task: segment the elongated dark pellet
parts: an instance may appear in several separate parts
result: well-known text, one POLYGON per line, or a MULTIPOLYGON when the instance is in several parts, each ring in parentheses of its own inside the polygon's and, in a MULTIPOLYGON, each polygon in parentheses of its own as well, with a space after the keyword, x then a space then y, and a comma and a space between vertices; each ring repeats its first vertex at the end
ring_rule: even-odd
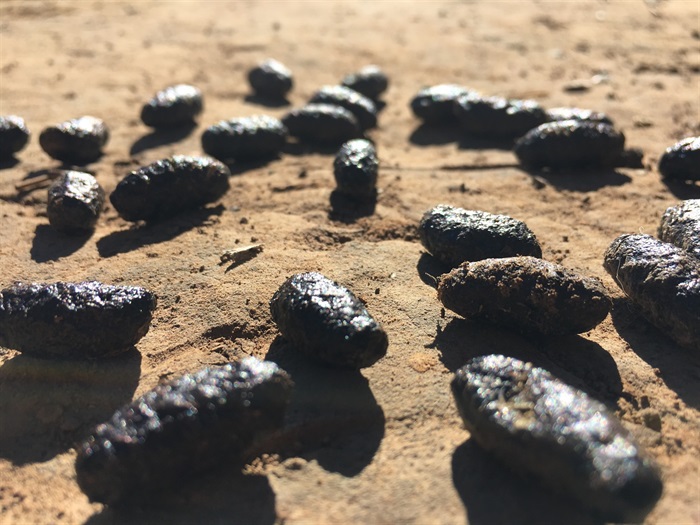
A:
POLYGON ((700 180, 700 137, 689 137, 680 141, 667 149, 660 159, 658 168, 663 178, 676 180, 689 181, 696 181, 700 180))
POLYGON ((58 282, 53 284, 19 283, 0 291, 0 345, 28 354, 43 357, 92 358, 111 356, 128 351, 148 332, 153 312, 156 306, 156 296, 144 288, 133 286, 113 286, 94 281, 77 283, 58 282))
POLYGON ((362 130, 373 128, 377 126, 377 110, 373 101, 367 97, 347 87, 341 86, 322 86, 310 99, 308 104, 328 104, 342 107, 351 112, 357 120, 362 130))
POLYGON ((104 205, 105 199, 105 194, 95 177, 89 174, 75 171, 69 171, 62 174, 48 189, 47 213, 50 225, 57 230, 70 234, 84 232, 93 230, 104 205))
POLYGON ((336 105, 324 104, 310 104, 290 111, 283 117, 282 122, 291 135, 303 141, 332 145, 338 145, 352 139, 361 137, 362 133, 360 126, 355 116, 345 108, 336 105))
POLYGON ((455 123, 457 120, 454 110, 454 104, 456 99, 461 96, 473 92, 465 87, 453 84, 439 84, 421 90, 411 99, 410 106, 412 111, 416 117, 428 123, 437 124, 448 124, 455 123))
POLYGON ((541 247, 534 234, 523 222, 505 215, 497 215, 481 211, 469 210, 441 204, 426 212, 420 220, 419 233, 422 244, 432 255, 453 268, 466 261, 475 261, 490 258, 512 257, 522 255, 542 257, 541 247))
POLYGON ((90 116, 85 116, 77 119, 70 120, 44 129, 41 133, 39 139, 40 146, 47 154, 53 158, 66 163, 83 164, 95 161, 102 155, 102 149, 109 139, 109 130, 101 119, 90 116))
POLYGON ((224 160, 231 159, 245 161, 262 160, 277 157, 284 146, 286 142, 288 131, 279 119, 264 115, 259 115, 222 121, 206 129, 201 138, 203 151, 216 158, 224 160))
POLYGON ((620 165, 626 137, 608 124, 576 120, 566 120, 543 124, 531 130, 516 141, 514 151, 520 163, 527 168, 536 168, 571 169, 597 167, 612 167, 620 165))
POLYGON ((183 84, 168 87, 156 93, 154 97, 143 106, 140 117, 145 125, 155 128, 165 128, 185 125, 193 123, 195 119, 203 110, 203 98, 200 90, 194 86, 183 84))
POLYGON ((445 307, 468 319, 487 322, 517 329, 523 332, 546 335, 576 334, 592 329, 606 317, 611 307, 611 300, 602 283, 597 278, 585 277, 556 264, 533 257, 524 256, 508 258, 488 259, 475 262, 466 262, 439 278, 438 297, 445 307))
POLYGON ((700 199, 686 200, 676 206, 670 207, 665 211, 658 229, 658 236, 662 241, 673 244, 700 258, 700 199))
POLYGON ((21 117, 13 115, 0 116, 0 159, 5 159, 10 158, 16 153, 20 151, 25 147, 29 140, 30 133, 24 121, 21 117))
POLYGON ((283 64, 273 59, 267 59, 248 72, 248 80, 255 94, 261 97, 271 99, 284 99, 286 95, 293 87, 293 76, 291 71, 283 64))
POLYGON ((374 145, 370 141, 363 139, 356 139, 345 143, 338 152, 334 161, 334 175, 338 191, 348 196, 360 198, 369 198, 376 197, 376 186, 379 164, 374 145))
POLYGON ((165 218, 219 199, 229 188, 230 171, 227 166, 216 160, 204 157, 182 156, 178 155, 158 161, 132 172, 121 181, 110 196, 110 201, 121 217, 130 221, 144 220, 149 221, 165 218))
POLYGON ((613 125, 613 121, 604 113, 591 110, 574 107, 559 107, 546 110, 547 121, 577 120, 592 122, 598 122, 613 125))
POLYGON ((606 270, 647 320, 657 327, 682 346, 700 350, 700 260, 683 249, 668 243, 660 241, 648 235, 636 235, 626 234, 615 239, 607 249, 604 256, 604 266, 606 270))
POLYGON ((271 314, 283 337, 291 341, 297 349, 308 355, 334 365, 357 369, 370 366, 386 354, 388 343, 387 334, 369 313, 362 302, 348 289, 318 273, 312 272, 294 275, 285 282, 274 295, 270 303, 271 314))
POLYGON ((606 521, 641 522, 660 498, 663 486, 659 470, 620 422, 605 406, 532 364, 501 355, 489 355, 474 358, 456 372, 451 387, 459 412, 467 429, 478 444, 515 470, 533 475, 554 490, 575 499, 591 512, 606 521))
POLYGON ((160 385, 116 411, 108 421, 97 426, 89 437, 79 445, 75 467, 79 486, 91 501, 109 504, 124 504, 132 500, 147 500, 151 494, 179 483, 197 473, 214 468, 223 463, 240 462, 246 449, 268 433, 281 427, 293 385, 288 375, 274 363, 247 357, 241 361, 218 367, 206 368, 160 385))
POLYGON ((387 75, 383 72, 379 66, 373 65, 369 65, 362 68, 358 71, 345 76, 342 81, 342 85, 354 90, 371 99, 376 101, 383 92, 388 88, 389 82, 387 75))
POLYGON ((473 93, 468 93, 455 99, 453 109, 463 131, 469 135, 508 139, 512 139, 522 136, 530 130, 546 122, 547 118, 545 111, 537 102, 530 100, 511 100, 501 97, 486 97, 473 93))

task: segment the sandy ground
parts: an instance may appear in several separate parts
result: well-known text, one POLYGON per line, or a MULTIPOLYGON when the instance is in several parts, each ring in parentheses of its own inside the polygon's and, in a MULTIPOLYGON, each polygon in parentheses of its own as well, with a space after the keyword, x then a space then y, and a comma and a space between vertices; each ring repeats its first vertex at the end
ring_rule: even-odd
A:
POLYGON ((661 182, 655 164, 665 148, 684 136, 700 134, 700 2, 690 1, 462 2, 45 1, 1 0, 0 5, 0 114, 21 114, 34 134, 28 147, 0 171, 2 287, 14 281, 97 280, 141 285, 156 291, 160 302, 150 331, 134 351, 119 359, 86 364, 43 361, 0 348, 0 522, 5 523, 472 523, 597 523, 596 518, 536 483, 511 473, 473 444, 458 417, 448 388, 452 372, 472 356, 496 352, 532 360, 609 405, 658 462, 665 480, 664 495, 646 522, 653 524, 700 523, 700 357, 678 347, 637 315, 602 268, 602 252, 619 233, 654 232, 664 209, 684 198, 700 198, 699 186, 668 187, 661 182), (353 221, 338 222, 329 218, 333 154, 291 146, 280 159, 263 166, 235 166, 231 189, 219 203, 151 226, 127 224, 108 206, 91 237, 75 239, 56 234, 47 224, 45 189, 18 195, 14 185, 34 172, 58 165, 39 149, 37 137, 43 127, 88 113, 105 119, 113 132, 104 157, 90 166, 108 193, 129 170, 171 154, 199 154, 201 131, 221 119, 261 113, 282 116, 290 107, 266 108, 247 99, 246 70, 266 57, 275 57, 294 70, 296 83, 288 101, 302 105, 315 90, 370 62, 381 65, 392 79, 378 129, 371 131, 381 159, 380 198, 374 215, 353 221), (289 434, 241 474, 231 467, 182 484, 146 506, 121 513, 87 501, 74 480, 74 444, 115 409, 165 379, 246 355, 270 356, 295 376, 297 389, 289 417, 289 434), (465 321, 442 310, 428 276, 439 271, 416 239, 415 228, 422 213, 439 202, 511 215, 526 222, 543 245, 544 257, 602 279, 616 299, 612 314, 597 328, 580 336, 538 340, 465 321), (644 149, 646 169, 535 177, 515 167, 512 152, 419 127, 407 104, 422 86, 446 82, 461 83, 487 94, 535 98, 546 106, 577 105, 607 112, 627 135, 628 145, 644 149), (317 270, 355 290, 389 334, 388 356, 357 375, 333 371, 298 358, 278 335, 267 302, 287 275, 317 270), (155 135, 138 120, 141 105, 157 90, 182 81, 201 87, 207 104, 198 127, 189 134, 155 135), (222 251, 249 242, 265 243, 262 255, 230 271, 218 264, 222 251), (572 92, 568 88, 581 82, 587 90, 572 92))

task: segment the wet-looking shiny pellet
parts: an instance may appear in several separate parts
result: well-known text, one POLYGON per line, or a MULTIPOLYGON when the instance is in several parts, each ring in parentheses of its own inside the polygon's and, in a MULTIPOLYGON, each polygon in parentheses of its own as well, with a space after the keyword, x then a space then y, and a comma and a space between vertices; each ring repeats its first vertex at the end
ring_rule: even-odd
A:
POLYGON ((373 65, 369 65, 362 68, 358 71, 345 76, 342 81, 342 85, 356 91, 373 100, 377 100, 382 93, 387 89, 389 82, 387 75, 383 72, 379 66, 373 65))
POLYGON ((522 136, 530 130, 546 122, 547 118, 544 110, 537 102, 530 100, 511 100, 500 97, 486 97, 473 93, 468 93, 457 98, 454 103, 453 109, 463 131, 468 134, 476 137, 512 139, 522 136))
POLYGON ((683 201, 680 205, 670 207, 665 211, 658 229, 658 235, 661 240, 675 245, 700 258, 700 199, 692 199, 683 201))
POLYGON ((201 138, 203 150, 209 155, 222 160, 231 160, 247 161, 262 160, 276 157, 285 145, 288 134, 287 130, 279 119, 264 115, 245 117, 222 121, 206 129, 201 138))
POLYGON ((26 125, 24 119, 18 116, 12 115, 0 116, 0 160, 9 158, 24 148, 28 142, 30 134, 29 130, 26 125))
POLYGON ((93 230, 104 205, 105 199, 105 194, 95 177, 87 173, 69 171, 62 174, 48 189, 47 213, 50 225, 54 228, 67 234, 80 233, 93 230))
POLYGON ((663 178, 684 181, 696 181, 700 180, 700 137, 689 137, 680 141, 666 150, 659 161, 658 169, 663 178))
POLYGON ((273 59, 267 59, 248 72, 248 80, 255 94, 261 97, 275 100, 280 99, 284 99, 286 95, 293 87, 293 76, 291 71, 283 64, 273 59))
POLYGON ((185 84, 171 86, 159 92, 143 106, 141 113, 141 120, 147 126, 155 128, 166 128, 192 124, 196 117, 203 111, 203 100, 201 92, 198 88, 185 84))
POLYGON ((325 145, 339 145, 349 140, 361 137, 362 133, 360 126, 355 116, 345 108, 336 105, 326 104, 311 104, 295 109, 289 112, 282 118, 282 122, 288 130, 290 135, 300 140, 325 145))
POLYGON ((342 107, 351 112, 357 120, 362 130, 376 127, 377 123, 377 110, 373 101, 361 94, 349 88, 342 86, 323 86, 309 99, 309 104, 328 104, 342 107))
POLYGON ((338 191, 348 196, 360 198, 371 198, 376 196, 376 183, 378 174, 379 164, 374 145, 370 141, 363 139, 356 139, 343 144, 336 156, 334 162, 334 175, 338 191))
POLYGON ((64 122, 44 129, 39 136, 39 142, 42 149, 53 158, 66 163, 83 164, 93 162, 101 157, 103 148, 109 139, 109 130, 102 119, 90 116, 86 116, 64 122))
POLYGON ((440 84, 420 90, 411 100, 410 105, 412 111, 416 117, 428 123, 435 124, 451 124, 457 121, 454 109, 455 100, 459 97, 474 92, 462 86, 453 84, 440 84))

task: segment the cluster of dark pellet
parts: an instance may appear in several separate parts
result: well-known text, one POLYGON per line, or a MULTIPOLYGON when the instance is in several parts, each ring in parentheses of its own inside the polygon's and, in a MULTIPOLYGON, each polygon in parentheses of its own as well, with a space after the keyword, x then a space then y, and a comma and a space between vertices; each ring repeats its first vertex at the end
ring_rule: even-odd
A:
POLYGON ((533 100, 509 100, 502 97, 483 97, 475 93, 468 93, 459 97, 454 101, 453 110, 461 128, 466 134, 487 137, 510 139, 519 137, 548 120, 543 108, 533 100))
POLYGON ((201 91, 196 87, 184 84, 169 87, 159 92, 143 106, 141 113, 141 120, 147 126, 155 128, 166 128, 192 124, 194 120, 203 110, 203 101, 201 91))
POLYGON ((347 87, 341 86, 323 86, 309 99, 309 104, 325 104, 342 107, 349 111, 354 115, 363 131, 377 126, 377 110, 375 105, 370 99, 359 93, 347 87))
POLYGON ((641 522, 661 496, 663 486, 658 468, 613 414, 602 404, 590 398, 583 392, 564 383, 546 371, 516 359, 499 355, 488 355, 473 359, 456 372, 451 387, 460 414, 472 437, 484 448, 515 469, 535 476, 553 489, 572 497, 607 521, 641 522))
POLYGON ((148 332, 153 312, 156 306, 156 297, 152 292, 136 286, 111 286, 94 281, 78 283, 57 282, 52 284, 19 283, 0 291, 0 345, 28 354, 43 357, 96 358, 117 355, 130 349, 148 332))
POLYGON ((49 156, 60 161, 80 165, 93 162, 101 157, 102 149, 109 139, 109 130, 101 119, 90 116, 85 116, 80 118, 67 121, 45 128, 41 133, 39 137, 40 146, 49 156))
POLYGON ((288 131, 281 121, 273 117, 264 115, 258 116, 245 117, 222 121, 206 129, 201 138, 202 147, 205 152, 213 157, 224 160, 252 161, 273 158, 279 155, 286 142, 288 131))
POLYGON ((659 162, 658 169, 663 178, 672 180, 689 181, 696 181, 700 180, 700 137, 688 137, 668 148, 661 157, 659 162))
POLYGON ((10 158, 16 153, 20 151, 25 147, 29 140, 30 133, 23 118, 13 115, 7 116, 0 116, 0 160, 10 158))
POLYGON ((93 230, 104 205, 105 199, 105 192, 92 174, 73 171, 67 171, 57 178, 48 190, 47 213, 50 225, 54 228, 67 234, 81 233, 93 230))
POLYGON ((271 300, 270 305, 272 317, 284 337, 293 343, 296 348, 308 355, 333 365, 357 369, 370 366, 386 354, 388 343, 387 334, 369 313, 363 303, 348 289, 318 273, 313 272, 294 275, 282 284, 271 300))
POLYGON ((248 357, 239 362, 216 368, 207 368, 158 386, 117 411, 108 421, 97 426, 89 437, 79 445, 75 467, 78 484, 91 501, 113 505, 124 504, 137 499, 148 499, 153 492, 180 483, 192 475, 215 467, 223 462, 241 462, 244 451, 259 439, 282 426, 285 412, 291 396, 292 382, 288 375, 275 364, 248 357))

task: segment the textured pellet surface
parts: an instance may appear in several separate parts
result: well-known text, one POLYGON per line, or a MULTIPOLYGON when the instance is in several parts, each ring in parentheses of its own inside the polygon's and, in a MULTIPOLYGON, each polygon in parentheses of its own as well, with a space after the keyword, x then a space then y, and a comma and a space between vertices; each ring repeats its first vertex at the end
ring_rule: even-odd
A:
POLYGON ((98 159, 102 154, 102 150, 109 138, 109 130, 101 119, 90 116, 85 116, 48 127, 42 131, 39 138, 40 147, 50 156, 62 162, 80 164, 89 163, 98 159))
POLYGON ((700 199, 692 199, 683 201, 680 205, 670 207, 665 211, 658 229, 658 235, 661 240, 675 245, 700 258, 700 199))
POLYGON ((279 119, 264 115, 257 116, 245 117, 222 121, 206 129, 201 138, 202 146, 205 153, 222 160, 231 159, 245 161, 262 160, 277 157, 286 143, 288 131, 279 119))
POLYGON ((95 177, 87 173, 68 171, 61 175, 48 189, 47 213, 50 225, 57 230, 70 234, 93 230, 104 205, 105 199, 105 194, 95 177))
POLYGON ((249 71, 248 76, 248 80, 253 90, 258 96, 271 99, 283 99, 293 86, 293 76, 291 71, 283 64, 273 59, 268 59, 249 71))
POLYGON ((446 124, 455 123, 457 120, 454 110, 454 104, 457 98, 473 92, 465 87, 453 84, 440 84, 423 89, 416 94, 411 100, 410 105, 412 111, 416 117, 428 123, 435 124, 446 124))
POLYGON ((323 86, 309 99, 309 104, 326 104, 340 106, 351 112, 357 120, 362 130, 376 127, 377 123, 377 110, 373 101, 367 97, 354 90, 344 86, 323 86))
POLYGON ((16 153, 20 151, 25 147, 29 140, 30 133, 24 121, 21 117, 13 115, 0 116, 0 159, 10 158, 16 153))
POLYGON ((342 81, 342 85, 354 90, 367 97, 373 100, 377 100, 382 93, 388 88, 389 82, 387 75, 383 72, 379 66, 373 65, 369 65, 362 68, 358 71, 345 76, 342 81))
POLYGON ((575 120, 593 122, 598 122, 613 125, 612 120, 604 113, 591 110, 574 107, 559 107, 546 110, 547 121, 552 121, 575 120))
POLYGON ((539 104, 531 100, 510 100, 500 97, 482 97, 478 94, 471 93, 460 96, 455 100, 453 108, 462 130, 468 135, 509 139, 513 139, 522 136, 530 130, 546 122, 547 118, 545 111, 539 104))
POLYGON ((19 283, 0 291, 0 345, 28 354, 43 357, 92 358, 111 356, 127 351, 148 332, 153 312, 156 306, 156 297, 152 292, 137 286, 112 286, 93 281, 78 283, 59 282, 50 284, 19 283))
POLYGON ((600 323, 607 315, 611 306, 611 301, 603 285, 598 279, 582 276, 559 265, 529 256, 490 259, 474 262, 466 262, 441 277, 438 288, 438 296, 445 307, 468 319, 488 322, 530 333, 550 335, 577 334, 591 329, 600 323))
POLYGON ((379 163, 374 145, 370 141, 363 139, 356 139, 343 144, 336 156, 334 162, 334 175, 337 185, 337 191, 350 196, 361 198, 365 197, 370 198, 376 195, 376 184, 378 173, 379 163))
POLYGON ((349 140, 360 137, 362 133, 359 123, 353 113, 340 106, 327 104, 310 104, 290 111, 283 117, 282 122, 292 136, 304 141, 326 145, 339 145, 349 140))
POLYGON ((144 220, 151 221, 175 215, 183 211, 201 206, 219 199, 229 188, 230 170, 221 162, 205 157, 175 156, 160 160, 131 173, 122 180, 110 196, 110 201, 121 217, 130 221, 144 220))
POLYGON ((658 168, 663 178, 687 181, 696 181, 700 180, 700 137, 689 137, 680 141, 666 150, 662 156, 659 162, 658 168))
POLYGON ((614 415, 605 406, 532 364, 500 355, 488 355, 473 359, 456 372, 451 387, 460 414, 467 429, 478 444, 515 470, 532 474, 555 490, 577 500, 583 506, 606 521, 641 522, 661 496, 663 485, 658 468, 614 415))
POLYGON ((606 270, 629 298, 639 309, 645 318, 681 345, 700 350, 700 260, 683 249, 668 243, 660 241, 648 235, 634 235, 626 234, 615 239, 605 252, 604 265, 606 270))
POLYGON ((75 467, 79 486, 91 501, 112 504, 126 503, 131 499, 148 499, 148 495, 183 481, 199 472, 214 468, 219 464, 240 461, 246 449, 267 433, 280 427, 291 395, 292 383, 288 375, 275 364, 248 357, 237 363, 204 369, 160 385, 116 411, 108 421, 97 426, 89 437, 79 445, 75 467))
POLYGON ((625 141, 625 136, 608 124, 574 120, 566 120, 543 124, 532 130, 516 141, 514 151, 520 163, 527 168, 537 168, 570 169, 600 167, 613 167, 620 164, 625 141))
POLYGON ((141 113, 141 121, 149 127, 158 128, 174 127, 193 123, 195 119, 203 110, 203 98, 200 90, 194 86, 183 84, 171 86, 159 92, 143 106, 141 113))
POLYGON ((419 233, 422 244, 432 255, 453 268, 466 261, 475 261, 490 258, 511 257, 521 255, 542 257, 542 250, 534 234, 522 221, 503 215, 497 215, 481 211, 467 210, 447 205, 438 205, 424 214, 419 224, 419 233))
POLYGON ((285 282, 274 295, 270 303, 271 313, 283 337, 292 342, 297 349, 313 357, 334 365, 357 369, 370 366, 386 354, 388 343, 387 334, 369 313, 362 302, 348 289, 318 273, 312 272, 294 275, 285 282))

